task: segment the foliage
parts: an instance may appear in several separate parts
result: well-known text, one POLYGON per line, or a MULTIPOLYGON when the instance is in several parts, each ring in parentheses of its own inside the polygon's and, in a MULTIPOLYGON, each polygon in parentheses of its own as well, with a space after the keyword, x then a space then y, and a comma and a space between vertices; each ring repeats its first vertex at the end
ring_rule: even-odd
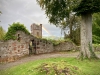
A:
POLYGON ((2 26, 0 26, 0 40, 4 40, 4 38, 6 33, 4 29, 3 30, 2 26))
MULTIPOLYGON (((80 45, 80 26, 75 26, 77 27, 73 30, 72 31, 72 39, 69 40, 72 40, 76 45, 80 45)), ((66 34, 65 32, 64 39, 66 39, 70 38, 70 36, 69 38, 70 34, 66 34)))
POLYGON ((76 23, 78 24, 79 19, 78 21, 77 18, 73 13, 72 11, 73 7, 75 7, 77 3, 76 2, 80 1, 78 0, 79 1, 75 0, 37 0, 37 1, 41 8, 45 10, 45 13, 49 19, 49 22, 52 23, 58 27, 61 28, 61 32, 62 30, 65 34, 66 30, 69 30, 70 34, 69 38, 70 37, 71 40, 72 38, 72 34, 73 36, 72 32, 73 28, 74 28, 76 23))
POLYGON ((93 43, 99 43, 100 45, 100 32, 99 34, 100 30, 100 13, 97 13, 93 14, 93 24, 92 29, 93 33, 92 31, 93 35, 93 43))
MULTIPOLYGON (((49 19, 49 22, 54 24, 58 26, 57 24, 61 23, 59 24, 64 23, 65 23, 64 20, 68 21, 65 19, 68 19, 70 17, 70 13, 72 12, 73 7, 75 7, 78 1, 76 0, 37 0, 37 1, 41 8, 45 10, 45 13, 49 19)), ((80 1, 81 0, 79 0, 79 1, 80 1)))
POLYGON ((80 27, 74 30, 73 31, 73 36, 72 40, 76 45, 80 45, 80 27))
POLYGON ((72 42, 69 38, 65 39, 60 39, 62 38, 56 39, 58 40, 47 38, 49 39, 43 38, 41 39, 44 40, 51 42, 51 44, 52 42, 54 46, 56 46, 60 44, 60 43, 67 42, 72 42))
POLYGON ((100 13, 97 13, 93 15, 93 34, 98 35, 96 36, 100 36, 99 32, 100 30, 100 13))
MULTIPOLYGON (((72 20, 71 22, 72 19, 75 15, 70 14, 72 13, 72 9, 73 10, 76 12, 78 13, 76 14, 84 13, 89 11, 93 13, 95 12, 92 12, 96 10, 96 12, 99 10, 97 10, 99 7, 100 6, 98 1, 100 0, 93 1, 95 0, 85 0, 87 1, 83 0, 63 0, 59 1, 55 0, 56 1, 48 0, 37 0, 37 1, 42 9, 44 9, 46 14, 47 14, 48 19, 49 17, 49 22, 54 24, 59 27, 64 31, 65 34, 66 32, 66 30, 69 30, 70 27, 70 35, 69 33, 68 38, 72 39, 72 41, 79 44, 79 41, 75 41, 78 39, 75 39, 75 36, 78 36, 76 35, 81 33, 76 32, 78 33, 73 33, 75 32, 75 28, 76 27, 77 27, 77 25, 75 26, 75 23, 76 22, 77 23, 78 23, 79 20, 80 22, 80 19, 78 19, 78 22, 77 20, 75 20, 77 17, 74 19, 75 22, 73 22, 72 20), (69 23, 73 23, 72 25, 69 23), (66 28, 67 26, 67 29, 66 28)), ((81 36, 79 35, 78 35, 79 37, 81 36)), ((96 34, 98 34, 97 32, 96 34)), ((79 24, 80 26, 80 23, 79 24)))
POLYGON ((42 38, 37 38, 40 40, 41 40, 45 42, 49 42, 53 44, 53 46, 56 46, 60 44, 60 43, 67 42, 72 42, 70 38, 65 39, 61 38, 57 39, 51 39, 49 36, 48 38, 46 37, 42 38))
POLYGON ((100 44, 93 44, 93 47, 100 47, 100 44))
POLYGON ((37 69, 39 75, 41 73, 43 75, 47 75, 45 74, 50 75, 66 75, 66 74, 70 75, 79 74, 80 69, 78 67, 67 64, 66 63, 65 61, 59 61, 61 62, 49 63, 44 63, 39 66, 33 70, 36 70, 37 69))
POLYGON ((81 2, 72 10, 77 13, 77 15, 85 14, 90 13, 90 14, 100 12, 100 0, 81 0, 81 2))
POLYGON ((0 14, 2 14, 2 12, 0 10, 0 14))
POLYGON ((100 37, 99 37, 95 35, 92 36, 93 40, 93 43, 96 44, 100 44, 100 37))
MULTIPOLYGON (((0 16, 2 14, 1 10, 0 12, 0 16)), ((1 22, 1 21, 0 20, 0 22, 1 22)))
POLYGON ((13 39, 14 41, 16 39, 15 34, 17 31, 22 31, 26 33, 27 34, 31 34, 29 32, 24 25, 19 23, 19 22, 15 23, 14 23, 11 25, 10 26, 8 29, 8 31, 5 36, 5 40, 13 39))
POLYGON ((63 30, 65 29, 66 32, 66 26, 68 30, 68 26, 70 29, 70 34, 69 36, 73 37, 72 34, 73 36, 72 29, 73 31, 72 26, 74 25, 73 29, 75 27, 75 23, 76 22, 76 23, 78 23, 79 20, 77 21, 74 20, 76 19, 73 20, 75 21, 75 22, 72 22, 74 21, 72 21, 75 16, 76 15, 72 15, 74 14, 72 11, 76 12, 78 14, 95 13, 100 11, 99 7, 100 9, 100 0, 37 0, 38 3, 42 9, 44 9, 46 14, 49 19, 49 22, 54 24, 55 25, 59 27, 63 30))
MULTIPOLYGON (((95 13, 100 12, 100 0, 37 0, 37 1, 42 9, 44 9, 46 14, 49 19, 49 22, 54 24, 58 26, 61 25, 61 27, 65 27, 66 29, 66 25, 69 25, 70 27, 70 33, 73 33, 72 32, 72 25, 76 25, 72 23, 74 23, 73 20, 76 14, 79 15, 81 15, 83 23, 81 24, 90 24, 92 23, 87 23, 89 22, 93 22, 91 21, 92 19, 92 14, 95 13), (72 17, 70 19, 70 16, 74 16, 72 17), (85 21, 89 21, 87 22, 85 21)), ((90 53, 85 53, 88 51, 84 50, 84 48, 82 47, 86 46, 86 47, 89 51, 89 46, 88 48, 87 43, 83 43, 86 42, 86 41, 89 42, 93 40, 91 38, 90 40, 86 37, 92 38, 92 36, 87 35, 90 33, 92 33, 91 27, 93 26, 91 25, 90 26, 89 33, 87 33, 83 38, 82 34, 83 35, 82 33, 81 38, 82 38, 81 41, 83 40, 84 42, 81 42, 82 46, 81 44, 81 48, 82 52, 86 52, 83 54, 86 54, 86 56, 90 56, 90 57, 92 56, 88 54, 90 53)), ((89 30, 85 29, 88 27, 83 27, 86 28, 82 31, 81 32, 85 31, 86 32, 89 30)), ((71 37, 72 34, 71 34, 70 34, 71 37)), ((82 25, 81 26, 82 28, 82 25)), ((85 55, 84 56, 85 58, 85 55)))
POLYGON ((60 42, 57 41, 59 40, 49 39, 50 38, 46 39, 48 38, 42 38, 42 40, 46 41, 51 42, 54 46, 59 44, 60 42))
POLYGON ((67 8, 66 0, 58 0, 60 1, 54 0, 55 1, 51 0, 37 0, 37 1, 42 9, 45 9, 45 12, 48 17, 50 22, 52 23, 53 21, 54 24, 58 24, 59 20, 63 20, 63 17, 66 17, 69 13, 68 9, 67 8), (63 14, 62 15, 62 13, 63 13, 63 14))
POLYGON ((72 71, 73 73, 73 70, 75 74, 71 74, 74 75, 100 75, 100 65, 99 67, 100 63, 100 60, 90 60, 92 61, 88 60, 83 60, 83 61, 75 59, 76 58, 70 58, 59 57, 55 58, 52 58, 37 60, 25 63, 11 68, 9 68, 5 70, 1 70, 0 73, 2 75, 56 75, 54 74, 45 74, 45 72, 42 72, 38 70, 42 68, 39 66, 43 65, 43 63, 47 64, 47 67, 51 67, 52 70, 48 70, 51 72, 49 73, 55 73, 51 71, 55 68, 52 68, 53 65, 54 67, 54 65, 58 67, 57 70, 60 69, 65 68, 63 67, 67 67, 70 68, 70 72, 72 71))

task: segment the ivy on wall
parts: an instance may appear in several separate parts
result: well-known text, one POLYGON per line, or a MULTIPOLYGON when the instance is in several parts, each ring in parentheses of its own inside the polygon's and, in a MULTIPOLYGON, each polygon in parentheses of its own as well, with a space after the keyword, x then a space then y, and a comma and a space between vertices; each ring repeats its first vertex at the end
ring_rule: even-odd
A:
POLYGON ((6 34, 4 39, 7 40, 13 39, 14 41, 17 37, 15 35, 17 31, 22 31, 26 33, 27 34, 31 34, 29 32, 24 25, 25 24, 20 24, 18 21, 17 23, 13 23, 13 24, 9 26, 8 31, 6 34))

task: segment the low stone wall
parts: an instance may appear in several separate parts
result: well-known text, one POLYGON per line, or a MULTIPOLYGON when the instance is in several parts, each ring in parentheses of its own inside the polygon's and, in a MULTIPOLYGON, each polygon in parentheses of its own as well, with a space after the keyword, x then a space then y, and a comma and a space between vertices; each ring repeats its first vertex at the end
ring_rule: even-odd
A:
POLYGON ((20 58, 21 57, 31 54, 37 54, 46 53, 53 52, 54 48, 53 50, 53 44, 50 42, 45 40, 39 39, 31 35, 28 35, 21 31, 19 31, 14 35, 18 38, 20 38, 15 40, 1 41, 0 44, 0 62, 9 62, 14 61, 20 58), (33 49, 34 50, 32 53, 32 50, 30 54, 30 50, 29 47, 30 41, 31 43, 33 39, 34 40, 33 44, 34 42, 33 49))
POLYGON ((51 42, 44 40, 38 40, 39 42, 37 46, 36 53, 36 54, 47 53, 53 52, 54 48, 53 50, 53 44, 51 42))
POLYGON ((77 48, 75 44, 71 42, 63 42, 56 46, 54 46, 52 45, 54 44, 49 41, 37 38, 31 35, 28 35, 21 31, 19 31, 14 35, 18 38, 15 40, 1 41, 0 44, 0 62, 9 62, 14 61, 24 56, 32 54, 39 54, 48 53, 56 51, 63 51, 72 50, 76 50, 76 48, 77 48), (31 50, 30 47, 31 46, 32 46, 31 50), (31 41, 31 45, 30 44, 31 41))
POLYGON ((0 60, 2 63, 2 61, 4 62, 9 61, 7 62, 13 61, 21 57, 29 54, 29 46, 28 48, 29 43, 25 41, 21 40, 20 42, 16 40, 11 40, 1 43, 0 44, 0 60))
POLYGON ((56 46, 54 46, 54 51, 62 51, 75 50, 76 49, 76 45, 74 43, 70 42, 66 41, 68 42, 63 42, 56 46))
POLYGON ((9 62, 14 61, 20 58, 21 57, 26 56, 24 55, 29 55, 29 40, 30 42, 29 36, 28 36, 24 33, 20 31, 19 31, 15 34, 17 38, 17 34, 18 35, 20 36, 20 40, 16 39, 17 40, 10 40, 2 42, 0 42, 0 62, 9 62))

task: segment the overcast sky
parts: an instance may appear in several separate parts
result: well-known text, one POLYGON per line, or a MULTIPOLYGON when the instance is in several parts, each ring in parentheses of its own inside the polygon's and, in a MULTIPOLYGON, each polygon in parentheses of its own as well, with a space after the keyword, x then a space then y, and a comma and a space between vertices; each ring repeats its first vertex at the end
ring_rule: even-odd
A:
POLYGON ((30 26, 32 23, 41 24, 43 25, 50 34, 49 35, 44 29, 43 32, 43 36, 50 36, 51 33, 51 35, 56 36, 61 36, 61 32, 59 28, 57 28, 53 25, 49 25, 51 24, 49 23, 47 18, 46 17, 45 12, 42 10, 41 9, 39 5, 37 4, 36 0, 0 0, 0 10, 2 13, 0 16, 0 22, 1 20, 0 25, 1 26, 7 31, 7 30, 9 26, 10 23, 10 25, 14 22, 19 22, 25 25, 30 32, 30 26))

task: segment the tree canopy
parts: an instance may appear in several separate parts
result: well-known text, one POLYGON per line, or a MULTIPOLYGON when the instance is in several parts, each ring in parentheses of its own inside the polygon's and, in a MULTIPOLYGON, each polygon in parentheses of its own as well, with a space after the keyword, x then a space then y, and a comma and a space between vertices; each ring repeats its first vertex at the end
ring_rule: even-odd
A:
POLYGON ((80 1, 81 0, 76 1, 78 0, 37 0, 37 1, 41 8, 45 10, 45 13, 49 19, 49 22, 55 25, 60 28, 61 28, 61 29, 65 34, 66 30, 69 30, 70 35, 69 36, 70 39, 72 39, 72 32, 73 28, 75 28, 76 21, 78 25, 78 19, 77 21, 76 17, 72 11, 72 10, 76 5, 78 3, 75 3, 80 1))
POLYGON ((88 13, 92 13, 90 14, 100 12, 100 0, 81 0, 81 3, 80 1, 79 5, 76 6, 73 10, 73 11, 77 13, 77 15, 85 14, 88 13))
POLYGON ((79 14, 91 13, 95 13, 100 12, 100 0, 37 0, 37 1, 41 8, 45 10, 45 12, 49 19, 49 22, 54 24, 58 26, 59 22, 60 24, 64 21, 62 20, 67 20, 65 19, 69 18, 70 11, 71 12, 76 12, 76 14, 81 15, 79 14))
POLYGON ((72 13, 72 9, 74 6, 76 1, 74 0, 37 0, 37 1, 42 9, 44 9, 47 16, 48 16, 49 20, 49 22, 55 24, 57 26, 62 24, 63 26, 65 22, 66 23, 68 23, 63 21, 69 21, 67 20, 69 17, 71 11, 72 13))

